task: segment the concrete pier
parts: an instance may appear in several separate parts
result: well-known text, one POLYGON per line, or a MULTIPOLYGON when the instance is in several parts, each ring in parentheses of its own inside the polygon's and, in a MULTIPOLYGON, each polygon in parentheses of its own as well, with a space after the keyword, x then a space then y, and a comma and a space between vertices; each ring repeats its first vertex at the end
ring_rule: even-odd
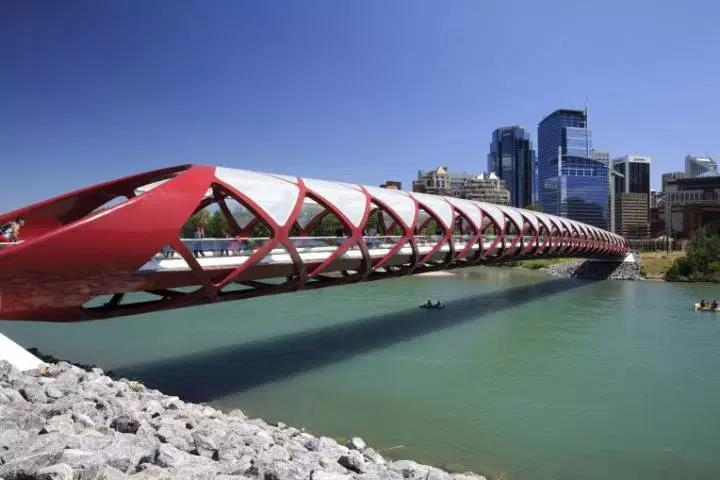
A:
POLYGON ((5 360, 21 371, 25 371, 38 368, 44 362, 29 352, 6 336, 0 333, 0 360, 5 360))

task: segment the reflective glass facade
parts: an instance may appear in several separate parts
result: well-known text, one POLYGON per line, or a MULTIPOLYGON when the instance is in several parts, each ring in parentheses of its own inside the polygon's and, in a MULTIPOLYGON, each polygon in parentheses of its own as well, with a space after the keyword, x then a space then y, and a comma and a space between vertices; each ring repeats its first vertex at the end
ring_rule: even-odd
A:
POLYGON ((613 169, 622 175, 622 177, 614 176, 615 189, 615 193, 643 193, 649 195, 650 191, 650 172, 651 160, 649 156, 629 155, 613 160, 613 169))
POLYGON ((494 172, 501 179, 505 181, 507 188, 510 192, 510 205, 522 208, 533 202, 533 195, 535 154, 529 132, 518 126, 498 128, 493 132, 487 162, 487 172, 494 172))
POLYGON ((645 193, 649 195, 650 191, 650 163, 631 163, 629 171, 630 174, 629 179, 629 193, 645 193))
POLYGON ((608 163, 607 158, 593 155, 591 147, 591 133, 587 127, 587 119, 585 111, 560 109, 554 112, 543 119, 538 126, 538 199, 544 212, 569 218, 601 228, 607 228, 608 182, 608 163))
POLYGON ((625 179, 627 174, 626 169, 626 163, 622 162, 623 163, 614 163, 613 167, 614 171, 618 173, 623 176, 613 176, 614 188, 614 193, 616 194, 625 192, 625 185, 626 181, 625 179))
POLYGON ((649 218, 650 196, 650 174, 651 158, 647 156, 633 155, 627 155, 612 161, 612 169, 623 177, 617 175, 613 176, 614 191, 615 195, 610 207, 614 209, 614 225, 611 226, 614 231, 628 238, 639 239, 648 237, 650 228, 649 218))

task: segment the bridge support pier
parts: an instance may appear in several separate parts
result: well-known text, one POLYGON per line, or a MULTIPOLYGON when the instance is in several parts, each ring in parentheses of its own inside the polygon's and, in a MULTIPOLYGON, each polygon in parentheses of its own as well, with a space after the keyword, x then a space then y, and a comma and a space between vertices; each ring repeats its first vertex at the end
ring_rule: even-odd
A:
POLYGON ((24 371, 35 369, 44 363, 44 362, 29 352, 6 336, 0 333, 0 360, 4 360, 7 361, 19 370, 24 371))
POLYGON ((594 262, 617 263, 640 263, 640 256, 631 252, 628 252, 624 257, 620 258, 613 259, 601 258, 589 258, 585 261, 594 262))

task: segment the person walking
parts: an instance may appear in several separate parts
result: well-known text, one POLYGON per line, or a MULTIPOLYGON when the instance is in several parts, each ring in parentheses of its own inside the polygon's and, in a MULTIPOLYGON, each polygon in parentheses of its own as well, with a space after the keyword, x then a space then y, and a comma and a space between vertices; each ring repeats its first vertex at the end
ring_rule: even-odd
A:
POLYGON ((193 252, 196 258, 200 256, 205 257, 203 250, 202 241, 205 237, 205 232, 204 228, 202 224, 198 224, 195 229, 194 234, 195 243, 193 252))
POLYGON ((19 236, 21 228, 25 225, 25 221, 23 217, 18 217, 14 220, 0 227, 0 241, 8 243, 15 243, 19 241, 19 236))

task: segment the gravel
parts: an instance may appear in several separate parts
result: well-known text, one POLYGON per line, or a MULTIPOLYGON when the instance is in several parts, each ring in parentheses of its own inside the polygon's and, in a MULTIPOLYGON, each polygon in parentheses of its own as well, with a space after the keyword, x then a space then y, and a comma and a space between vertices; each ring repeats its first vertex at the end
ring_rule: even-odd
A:
POLYGON ((85 370, 65 362, 49 364, 38 370, 20 372, 5 361, 0 361, 0 480, 118 480, 122 479, 275 480, 303 479, 314 480, 386 479, 459 480, 486 480, 483 476, 471 473, 455 474, 407 460, 391 461, 384 458, 358 437, 352 437, 345 446, 328 437, 316 437, 302 430, 281 424, 271 425, 260 419, 248 419, 240 409, 225 413, 208 406, 189 403, 126 379, 114 380, 98 369, 85 370))

